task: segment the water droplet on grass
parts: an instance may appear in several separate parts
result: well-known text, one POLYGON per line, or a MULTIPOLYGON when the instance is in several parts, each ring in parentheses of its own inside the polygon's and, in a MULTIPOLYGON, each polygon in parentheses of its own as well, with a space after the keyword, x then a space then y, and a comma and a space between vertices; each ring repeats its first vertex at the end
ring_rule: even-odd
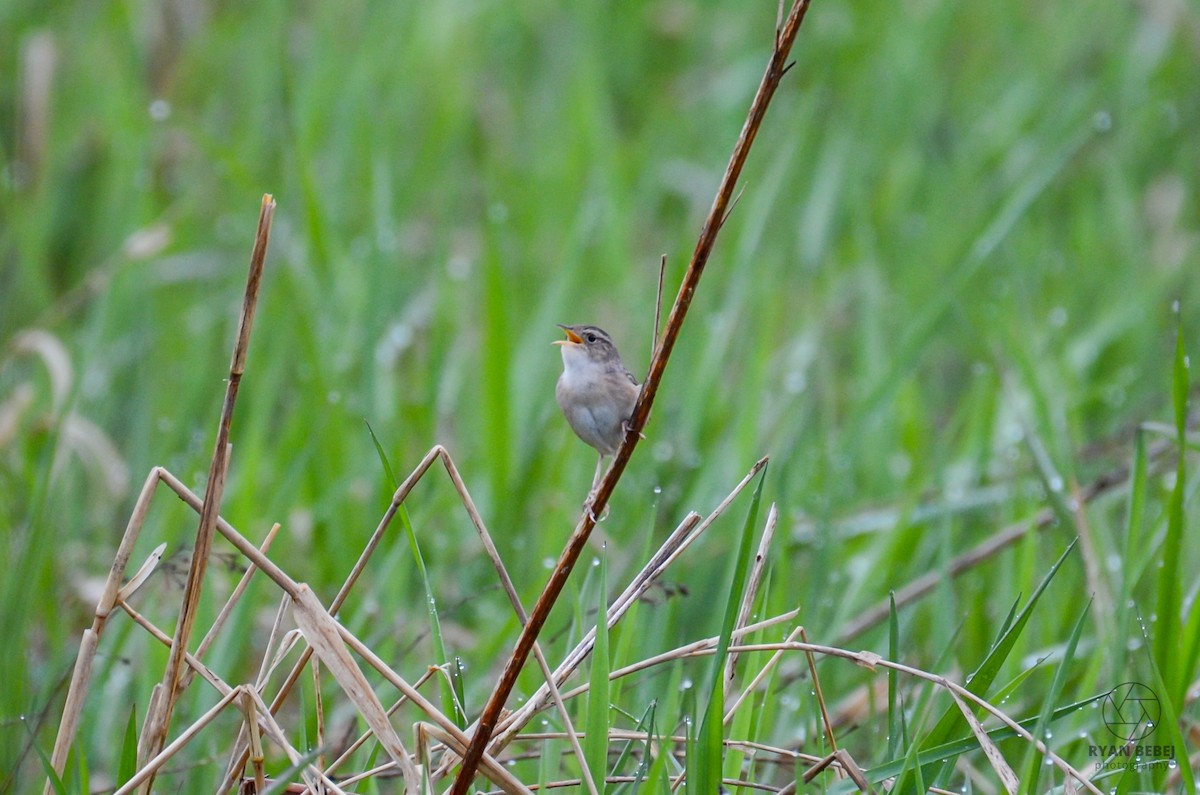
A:
POLYGON ((149 114, 152 120, 156 122, 164 122, 170 117, 171 111, 171 106, 169 102, 161 98, 153 100, 149 107, 149 114))

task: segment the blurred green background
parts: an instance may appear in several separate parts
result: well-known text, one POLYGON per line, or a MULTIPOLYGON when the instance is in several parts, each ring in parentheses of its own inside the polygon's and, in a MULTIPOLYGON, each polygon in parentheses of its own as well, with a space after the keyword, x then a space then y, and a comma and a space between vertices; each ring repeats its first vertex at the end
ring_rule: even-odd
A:
MULTIPOLYGON (((233 457, 222 514, 253 540, 283 522, 272 556, 329 601, 391 497, 367 422, 401 478, 434 443, 450 449, 526 602, 532 604, 579 511, 595 461, 554 406, 557 323, 595 323, 609 330, 639 378, 649 358, 659 255, 666 253, 670 302, 770 51, 775 3, 661 0, 640 3, 476 2, 401 3, 7 2, 0 9, 0 525, 6 569, 0 612, 0 762, 5 791, 32 791, 40 773, 30 742, 49 752, 76 648, 145 473, 160 464, 202 493, 261 194, 279 201, 262 296, 233 431, 233 457)), ((1082 483, 1131 463, 1137 423, 1169 420, 1177 301, 1190 350, 1200 335, 1197 283, 1200 17, 1195 3, 814 2, 742 180, 745 191, 717 244, 646 432, 606 520, 610 585, 621 585, 687 510, 709 511, 761 455, 771 455, 764 496, 782 515, 764 612, 799 606, 811 640, 831 643, 860 611, 1052 500, 1046 482, 1082 483)), ((1128 558, 1126 492, 1087 506, 1093 569, 1076 549, 1017 648, 1011 675, 1060 648, 1090 594, 1107 593, 1109 611, 1094 608, 1063 699, 1072 701, 1151 673, 1127 606, 1151 617, 1160 591, 1170 476, 1151 478, 1136 568, 1128 558)), ((468 662, 468 710, 477 711, 518 628, 448 481, 436 470, 409 502, 452 651, 468 662)), ((1080 527, 1062 522, 899 612, 905 662, 961 675, 982 659, 1014 600, 1027 595, 1080 527)), ((343 620, 419 674, 430 659, 422 585, 403 535, 392 534, 343 620)), ((117 618, 105 638, 81 738, 96 787, 113 774, 112 740, 135 704, 139 722, 165 655, 117 618)), ((738 507, 668 578, 687 590, 652 607, 630 659, 716 632, 728 561, 744 508, 738 507)), ((166 541, 169 570, 149 585, 144 609, 169 629, 195 516, 160 492, 133 560, 166 541)), ((230 682, 252 677, 276 596, 260 582, 238 626, 212 653, 230 682)), ((760 732, 783 745, 813 740, 815 712, 782 708, 760 732)), ((1165 571, 1180 571, 1183 609, 1194 600, 1200 549, 1187 542, 1165 571)), ((859 718, 859 764, 881 763, 883 724, 859 718)), ((840 701, 864 687, 864 673, 829 665, 826 696, 840 701)), ((1058 741, 1082 765, 1094 714, 1058 741)), ((557 650, 579 631, 566 606, 546 629, 557 650)), ((1053 674, 1044 667, 1029 678, 1024 713, 1036 712, 1053 674)), ((1183 692, 1198 670, 1176 670, 1180 710, 1197 719, 1183 692)), ((883 624, 851 644, 887 652, 883 624)), ((166 786, 212 788, 203 775, 166 786)), ((236 581, 234 566, 213 572, 216 583, 236 581)))

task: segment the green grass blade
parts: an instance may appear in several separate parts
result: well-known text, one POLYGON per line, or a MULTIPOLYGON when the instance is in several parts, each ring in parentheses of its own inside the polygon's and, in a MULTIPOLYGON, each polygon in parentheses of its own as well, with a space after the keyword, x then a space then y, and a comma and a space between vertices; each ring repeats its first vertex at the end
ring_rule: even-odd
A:
MULTIPOLYGON (((966 690, 984 698, 1020 636, 1046 588, 1053 579, 1078 541, 1072 541, 1043 578, 1025 605, 1010 624, 1006 621, 1006 628, 983 661, 965 683, 966 690)), ((956 735, 963 734, 967 728, 966 720, 956 706, 950 706, 935 726, 919 745, 922 751, 943 744, 956 735)), ((940 765, 928 766, 923 777, 927 780, 935 780, 945 768, 940 765)), ((901 779, 897 786, 897 791, 905 791, 915 783, 910 780, 901 779)))
POLYGON ((1114 795, 1132 795, 1136 792, 1135 788, 1139 782, 1139 775, 1134 765, 1125 766, 1118 780, 1115 790, 1109 790, 1114 795))
MULTIPOLYGON (((658 740, 659 753, 650 766, 647 781, 648 790, 659 795, 670 795, 670 783, 667 768, 668 761, 671 757, 671 739, 661 736, 658 740)), ((635 786, 634 793, 638 793, 639 789, 635 786)))
POLYGON ((1002 637, 1008 632, 1016 618, 1021 599, 1018 597, 1011 606, 997 634, 998 638, 1002 637))
MULTIPOLYGON (((606 555, 601 555, 596 590, 597 617, 595 639, 591 656, 591 665, 586 716, 586 735, 583 746, 586 763, 600 795, 604 795, 607 764, 610 706, 609 693, 610 681, 609 633, 607 621, 606 555)), ((581 785, 580 793, 588 793, 587 785, 581 785)))
POLYGON ((117 765, 117 783, 122 784, 128 781, 137 771, 137 747, 138 737, 136 711, 136 707, 131 707, 130 713, 119 754, 117 765))
MULTIPOLYGON (((919 752, 915 758, 917 764, 924 766, 951 759, 977 749, 979 745, 978 740, 970 733, 947 743, 919 752)), ((878 782, 903 775, 906 771, 908 755, 904 757, 891 760, 864 772, 870 782, 878 782)), ((1107 694, 1100 694, 1090 698, 1061 707, 1052 712, 1048 721, 1049 726, 1085 707, 1096 704, 1104 699, 1107 694)), ((1017 737, 1017 733, 1008 726, 1003 726, 987 731, 988 736, 997 743, 1017 737)), ((1033 716, 1017 722, 1017 725, 1032 733, 1035 729, 1040 716, 1033 716)))
POLYGON ((62 778, 54 770, 50 759, 37 742, 35 736, 23 716, 21 722, 29 737, 30 744, 34 750, 54 792, 58 795, 67 795, 68 789, 62 778))
POLYGON ((367 429, 374 445, 378 456, 385 473, 386 479, 393 490, 399 487, 399 481, 396 477, 381 443, 369 422, 366 422, 367 429))
POLYGON ((1173 367, 1172 393, 1175 423, 1177 435, 1181 448, 1186 447, 1186 440, 1189 384, 1189 359, 1187 355, 1183 331, 1182 314, 1176 314, 1176 343, 1173 367))
POLYGON ((91 789, 89 779, 89 773, 86 754, 81 752, 76 755, 76 764, 75 768, 76 772, 75 787, 72 788, 84 795, 90 795, 91 789))
POLYGON ((1116 639, 1111 650, 1114 656, 1114 670, 1123 670, 1127 654, 1126 639, 1129 635, 1130 608, 1137 579, 1134 561, 1138 559, 1140 550, 1145 546, 1144 538, 1146 521, 1145 510, 1147 487, 1147 461, 1145 432, 1139 429, 1135 434, 1127 519, 1125 529, 1125 543, 1121 571, 1121 580, 1117 603, 1116 639))
POLYGON ((1005 703, 1010 696, 1018 691, 1028 678, 1040 668, 1043 659, 1039 659, 1032 665, 1022 670, 1014 677, 1009 681, 995 690, 990 697, 993 703, 1005 703))
MULTIPOLYGON (((401 505, 396 513, 406 532, 414 559, 421 576, 425 592, 425 601, 430 623, 431 639, 437 664, 448 671, 455 666, 447 655, 437 609, 436 599, 415 531, 410 521, 405 507, 401 505)), ((451 717, 461 729, 467 726, 467 719, 460 706, 461 702, 455 698, 454 684, 439 676, 439 688, 443 713, 451 717)))
POLYGON ((657 701, 652 701, 635 725, 635 730, 645 732, 646 738, 639 744, 633 740, 628 742, 613 767, 617 771, 621 770, 630 756, 635 745, 640 745, 641 757, 634 774, 634 780, 617 786, 612 790, 615 795, 621 795, 628 791, 636 793, 641 784, 647 779, 651 764, 651 745, 650 738, 655 736, 655 719, 657 708, 657 701))
MULTIPOLYGON (((930 682, 924 682, 911 713, 917 717, 916 725, 919 729, 915 732, 910 730, 903 697, 899 697, 899 708, 901 748, 909 748, 919 744, 915 741, 920 729, 924 727, 930 716, 937 689, 930 682)), ((962 632, 964 624, 961 620, 954 629, 934 663, 931 670, 944 670, 948 664, 957 640, 962 632)), ((892 775, 902 776, 909 769, 902 766, 899 772, 892 775)))
MULTIPOLYGON (((406 533, 414 560, 421 576, 425 594, 425 603, 430 623, 431 637, 436 663, 448 672, 457 667, 459 662, 451 662, 446 651, 437 608, 436 599, 419 544, 405 505, 399 505, 396 513, 406 533)), ((443 713, 451 718, 459 728, 466 728, 467 719, 462 709, 461 689, 458 693, 459 698, 455 698, 455 688, 453 682, 447 682, 445 677, 438 677, 440 698, 443 713)), ((399 487, 399 482, 396 478, 387 456, 373 428, 367 422, 367 427, 388 480, 394 489, 399 487)))
MULTIPOLYGON (((888 757, 894 757, 900 741, 900 725, 901 711, 898 704, 898 672, 890 667, 887 674, 888 680, 888 713, 887 717, 888 725, 888 757)), ((898 662, 899 648, 899 624, 894 591, 890 591, 889 596, 889 640, 888 659, 898 662)))
POLYGON ((697 738, 697 752, 699 756, 697 767, 696 792, 715 793, 720 785, 723 757, 724 677, 726 657, 745 585, 766 471, 765 466, 760 475, 742 531, 737 557, 734 562, 722 626, 715 655, 712 661, 708 691, 709 698, 697 738))
MULTIPOLYGON (((919 759, 920 745, 915 742, 908 744, 908 749, 902 764, 901 773, 897 781, 904 781, 910 774, 914 780, 913 784, 916 792, 926 792, 922 766, 919 759)), ((897 788, 893 791, 903 792, 897 788)))
MULTIPOLYGON (((1054 676, 1050 689, 1045 696, 1035 729, 1032 733, 1035 738, 1045 738, 1054 709, 1054 705, 1065 684, 1067 673, 1073 660, 1079 639, 1082 634, 1091 604, 1090 599, 1082 611, 1074 626, 1063 653, 1063 657, 1054 676)), ((1037 791, 1037 786, 1042 766, 1043 754, 1032 745, 1027 755, 1026 771, 1023 783, 1023 791, 1029 795, 1034 795, 1037 791)))
MULTIPOLYGON (((696 733, 696 721, 691 717, 687 717, 684 722, 685 734, 685 774, 686 790, 689 794, 701 792, 699 782, 701 775, 701 762, 696 733)), ((694 707, 690 712, 695 715, 694 707)))
POLYGON ((1173 371, 1173 398, 1177 438, 1177 453, 1175 483, 1169 498, 1167 532, 1162 548, 1161 566, 1157 580, 1156 609, 1156 624, 1152 645, 1156 662, 1163 678, 1171 687, 1170 694, 1172 698, 1186 688, 1188 672, 1181 667, 1181 640, 1178 624, 1182 616, 1181 591, 1179 584, 1178 569, 1183 542, 1184 516, 1184 499, 1186 487, 1186 441, 1188 366, 1181 319, 1177 325, 1176 343, 1173 371))
POLYGON ((539 783, 538 792, 548 792, 547 785, 557 777, 562 742, 556 739, 550 739, 544 744, 539 762, 539 783))
POLYGON ((272 782, 262 795, 279 795, 287 790, 291 783, 298 779, 300 771, 322 754, 323 748, 314 748, 299 757, 296 762, 275 776, 272 782))
MULTIPOLYGON (((1154 688, 1158 695, 1162 712, 1159 724, 1154 731, 1164 730, 1175 749, 1176 757, 1183 759, 1179 765, 1180 779, 1187 795, 1196 795, 1195 779, 1187 753, 1188 745, 1186 745, 1179 724, 1179 711, 1175 704, 1184 704, 1184 697, 1177 698, 1168 686, 1160 668, 1152 655, 1148 655, 1150 668, 1153 676, 1154 688)), ((1151 644, 1144 622, 1139 619, 1146 648, 1150 650, 1151 644)), ((1156 770, 1156 783, 1161 786, 1166 776, 1167 770, 1156 770)))
POLYGON ((1200 598, 1192 601, 1181 637, 1181 644, 1183 648, 1183 659, 1181 665, 1181 671, 1184 678, 1181 688, 1177 688, 1177 692, 1186 692, 1188 685, 1189 672, 1195 672, 1200 665, 1200 598))
POLYGON ((456 705, 456 709, 455 713, 461 717, 465 724, 466 718, 464 712, 466 703, 465 692, 465 668, 461 656, 455 655, 450 667, 450 674, 451 686, 454 694, 456 705))

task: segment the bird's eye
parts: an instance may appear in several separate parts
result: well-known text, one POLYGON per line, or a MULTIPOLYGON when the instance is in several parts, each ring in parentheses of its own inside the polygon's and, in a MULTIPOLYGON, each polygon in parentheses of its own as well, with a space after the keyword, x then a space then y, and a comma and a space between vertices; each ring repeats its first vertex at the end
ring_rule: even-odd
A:
POLYGON ((585 340, 589 343, 595 343, 597 339, 596 335, 592 333, 585 334, 585 340))

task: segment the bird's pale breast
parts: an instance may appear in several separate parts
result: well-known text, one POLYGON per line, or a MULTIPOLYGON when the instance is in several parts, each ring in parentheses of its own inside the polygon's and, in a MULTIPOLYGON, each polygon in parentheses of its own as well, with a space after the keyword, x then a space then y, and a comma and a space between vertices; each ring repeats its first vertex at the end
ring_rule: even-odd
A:
POLYGON ((560 376, 556 388, 556 400, 572 428, 581 439, 604 455, 614 455, 624 438, 623 423, 630 417, 639 390, 626 373, 609 370, 594 376, 569 368, 560 376))

